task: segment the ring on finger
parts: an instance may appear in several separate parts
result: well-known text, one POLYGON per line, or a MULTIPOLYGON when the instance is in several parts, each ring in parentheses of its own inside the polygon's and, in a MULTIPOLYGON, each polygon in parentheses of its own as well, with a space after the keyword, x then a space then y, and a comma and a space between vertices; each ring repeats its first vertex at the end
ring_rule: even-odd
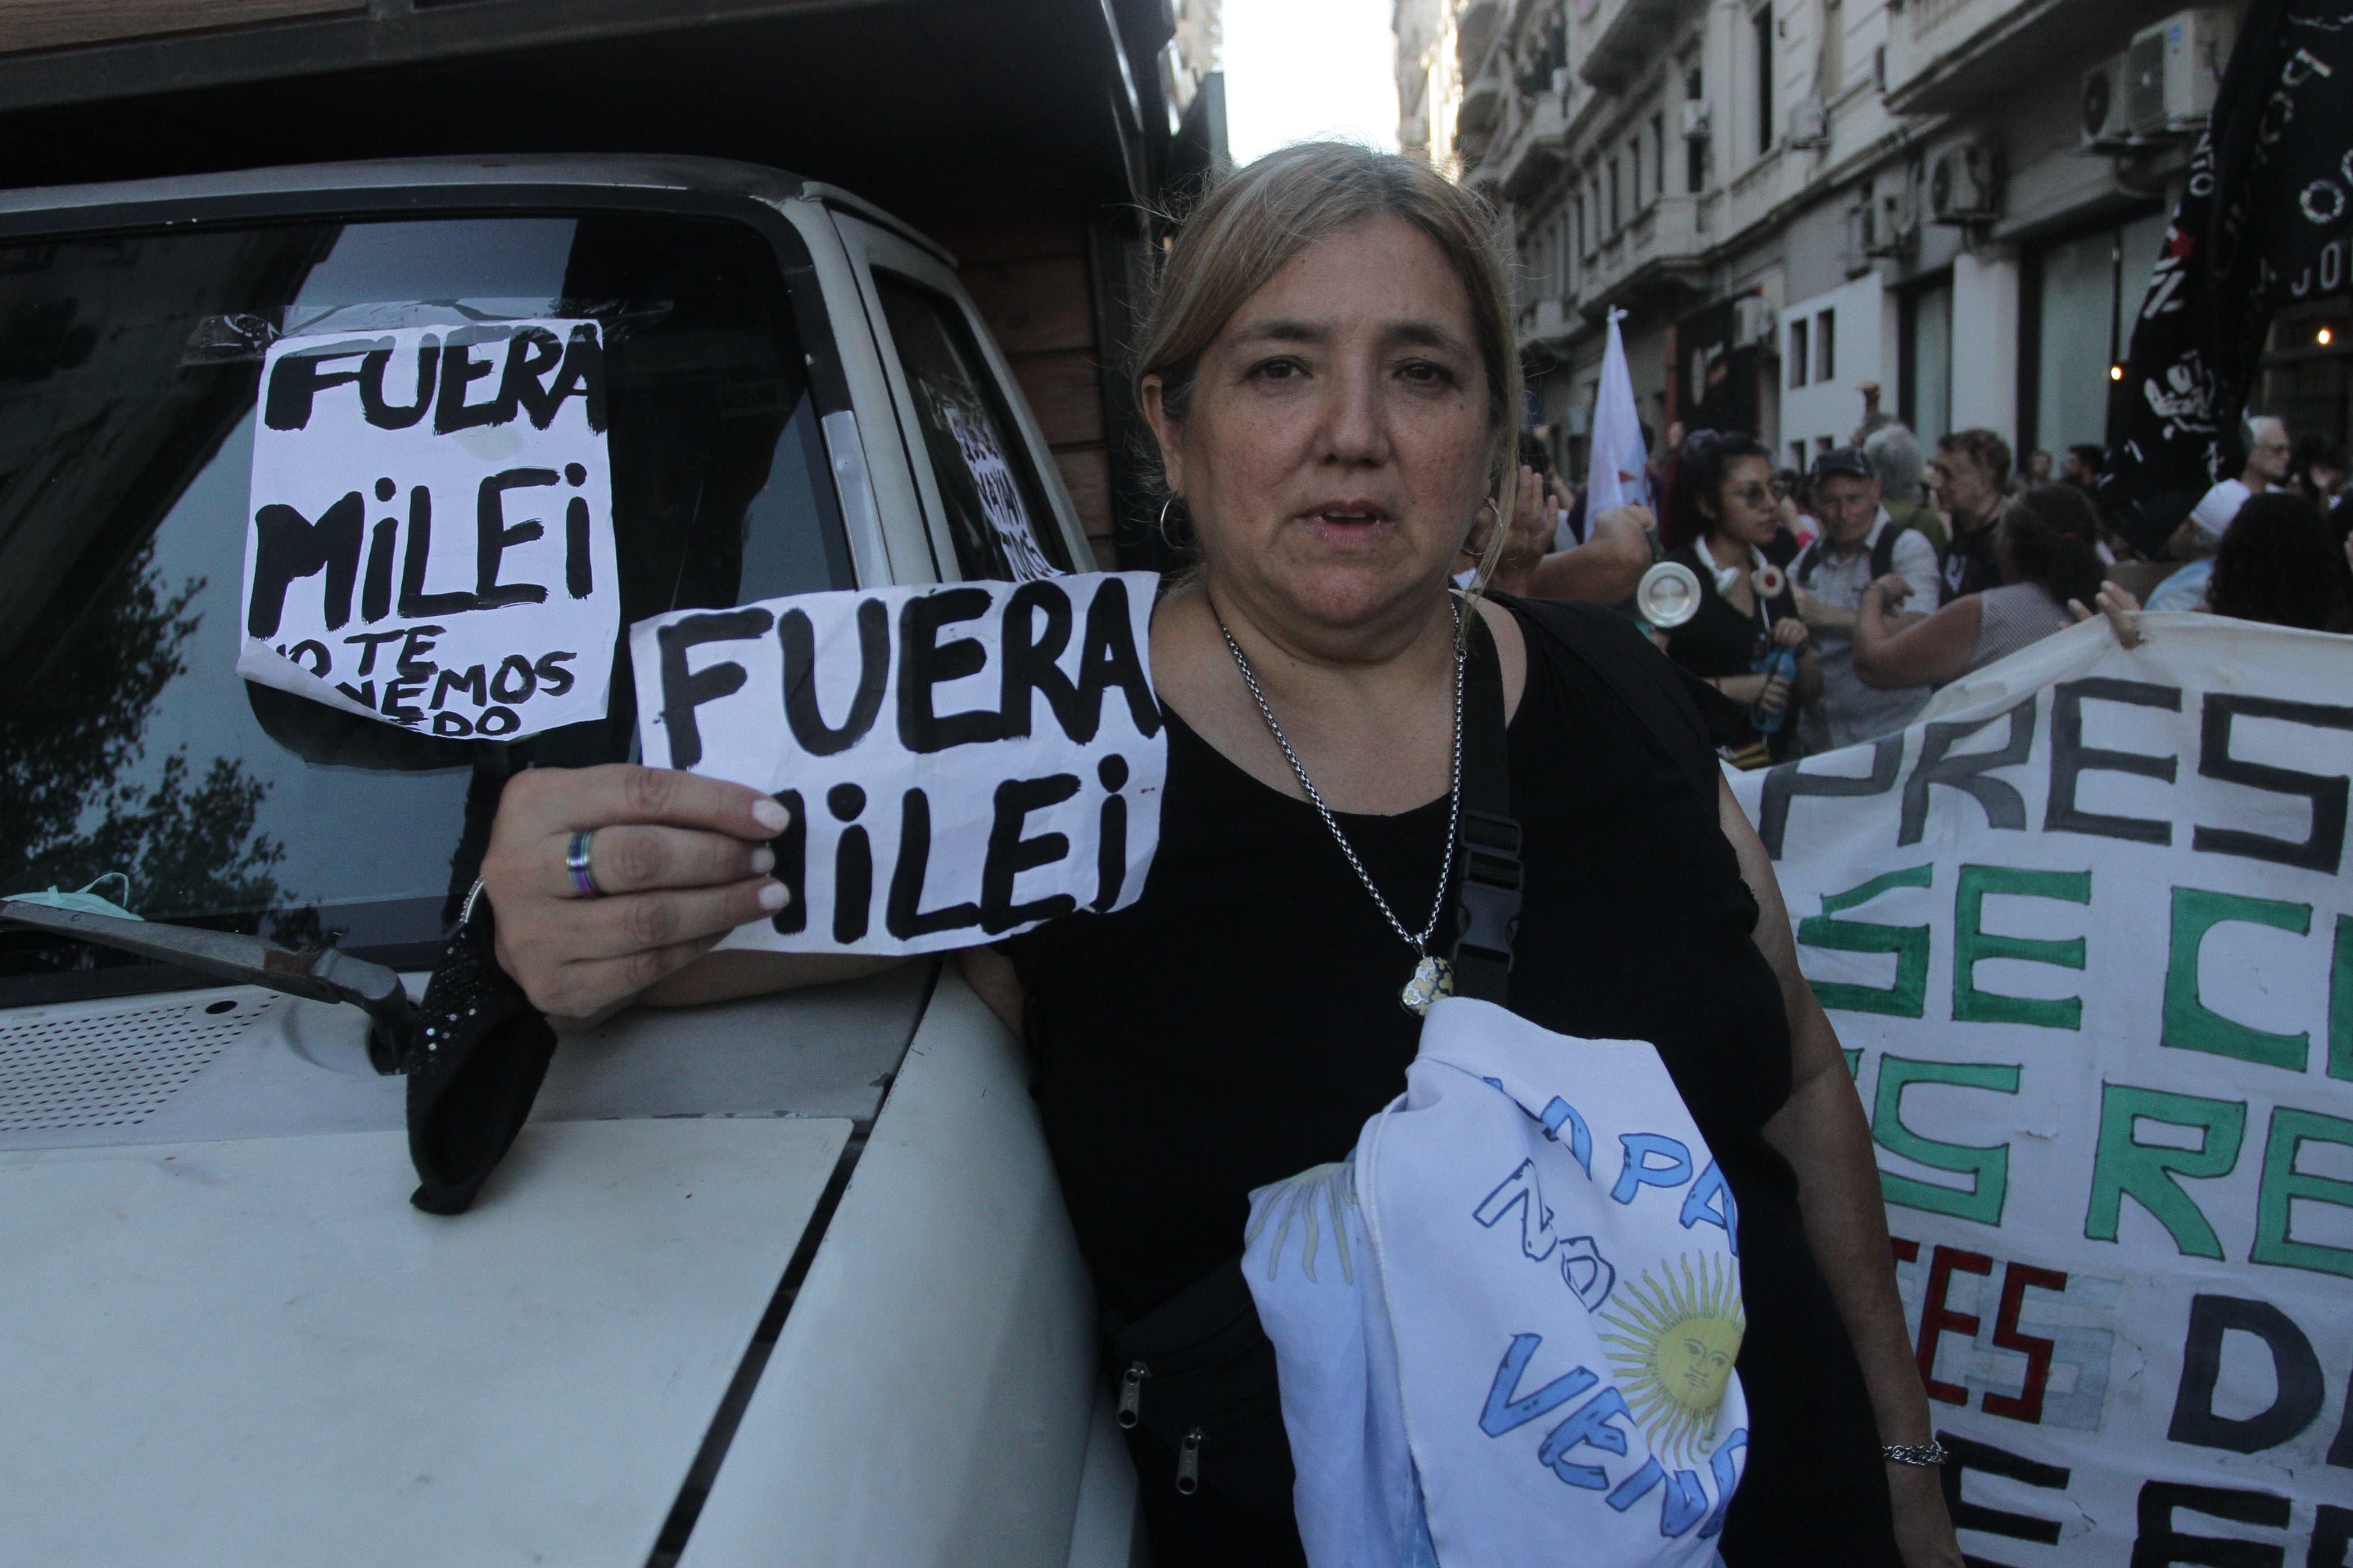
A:
POLYGON ((595 899, 606 896, 604 890, 596 883, 591 862, 591 845, 594 829, 580 829, 572 834, 565 858, 565 866, 570 873, 578 897, 595 899))

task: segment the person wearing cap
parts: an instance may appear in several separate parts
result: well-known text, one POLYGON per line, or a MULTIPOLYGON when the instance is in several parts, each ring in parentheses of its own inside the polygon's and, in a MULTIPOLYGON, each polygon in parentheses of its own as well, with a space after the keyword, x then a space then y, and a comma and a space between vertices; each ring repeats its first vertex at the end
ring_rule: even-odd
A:
POLYGON ((2174 556, 2188 562, 2151 592, 2147 608, 2152 610, 2189 610, 2202 607, 2221 542, 2235 519, 2255 492, 2242 479, 2226 479, 2211 487, 2175 533, 2169 546, 2174 556))
POLYGON ((1994 542, 2000 580, 1995 587, 1957 598, 1908 627, 1893 627, 1889 616, 1912 595, 1911 584, 1893 573, 1871 583, 1859 602, 1854 639, 1854 669, 1864 683, 1886 689, 1945 684, 2065 628, 2089 614, 2103 587, 2099 517, 2089 498, 2072 485, 2047 484, 2030 487, 2003 510, 1994 542))
MULTIPOLYGON (((1811 479, 1824 536, 1801 552, 1790 568, 1799 612, 1811 634, 1822 678, 1821 697, 1799 715, 1799 740, 1808 755, 1871 740, 1904 728, 1926 703, 1933 689, 1923 685, 1884 689, 1864 684, 1852 668, 1856 613, 1862 593, 1874 580, 1894 574, 1906 581, 1915 605, 1935 605, 1940 581, 1935 547, 1922 532, 1896 521, 1883 504, 1877 473, 1862 450, 1849 446, 1823 455, 1814 464, 1811 479)), ((1890 617, 1895 630, 1925 618, 1926 610, 1890 617)))

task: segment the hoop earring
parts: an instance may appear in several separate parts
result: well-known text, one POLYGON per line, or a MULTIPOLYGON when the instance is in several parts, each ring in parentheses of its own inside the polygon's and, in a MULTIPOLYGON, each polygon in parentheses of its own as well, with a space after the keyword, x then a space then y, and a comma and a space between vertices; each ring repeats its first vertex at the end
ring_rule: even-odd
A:
POLYGON ((1169 515, 1179 498, 1172 492, 1165 500, 1155 525, 1155 531, 1165 546, 1173 552, 1180 548, 1168 531, 1169 515))

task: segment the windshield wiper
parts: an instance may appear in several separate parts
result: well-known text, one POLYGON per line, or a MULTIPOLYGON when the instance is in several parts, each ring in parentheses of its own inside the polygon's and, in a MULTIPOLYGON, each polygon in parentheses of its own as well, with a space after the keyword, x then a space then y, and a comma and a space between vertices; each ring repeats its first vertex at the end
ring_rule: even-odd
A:
POLYGON ((16 924, 164 962, 221 978, 322 1002, 346 1004, 364 1010, 370 1020, 368 1056, 377 1072, 388 1075, 407 1071, 421 1026, 417 1009, 394 970, 343 952, 332 946, 299 952, 259 938, 192 927, 95 914, 11 899, 0 899, 0 923, 16 924))

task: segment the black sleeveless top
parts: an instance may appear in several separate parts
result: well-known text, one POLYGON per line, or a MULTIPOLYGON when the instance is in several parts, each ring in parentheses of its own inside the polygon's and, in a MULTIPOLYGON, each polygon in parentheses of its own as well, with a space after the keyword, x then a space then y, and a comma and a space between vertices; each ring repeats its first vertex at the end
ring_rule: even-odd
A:
MULTIPOLYGON (((1310 805, 1252 779, 1172 713, 1159 847, 1143 896, 1126 910, 1070 918, 1006 943, 1025 987, 1038 1098, 1069 1209, 1104 1305, 1122 1316, 1140 1315, 1240 1250, 1250 1190, 1317 1163, 1346 1158, 1365 1121, 1401 1091, 1420 1025, 1397 1000, 1416 957, 1383 920, 1310 805)), ((1749 1331, 1738 1363, 1752 1414, 1749 1468, 1738 1502, 1782 1508, 1878 1475, 1875 1428, 1851 1346, 1802 1234, 1793 1173, 1761 1132, 1788 1095, 1790 1042, 1778 980, 1750 938, 1758 912, 1717 821, 1717 801, 1611 688, 1525 606, 1514 606, 1529 648, 1526 690, 1508 730, 1511 801, 1523 829, 1526 879, 1510 993, 1512 1010, 1556 1032, 1653 1042, 1735 1190, 1749 1331)), ((1409 930, 1419 930, 1440 886, 1448 811, 1443 798, 1398 816, 1339 817, 1366 868, 1409 930)), ((1595 615, 1588 635, 1641 639, 1630 626, 1595 615)))

